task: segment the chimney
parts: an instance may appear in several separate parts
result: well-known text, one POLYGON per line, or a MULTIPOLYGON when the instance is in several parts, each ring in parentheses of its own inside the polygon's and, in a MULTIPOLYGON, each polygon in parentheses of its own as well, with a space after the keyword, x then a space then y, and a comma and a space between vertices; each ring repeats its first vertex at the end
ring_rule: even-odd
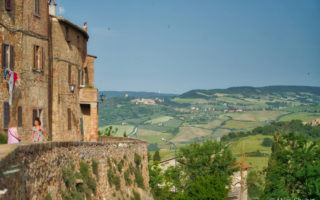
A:
POLYGON ((56 0, 49 0, 49 14, 53 16, 56 16, 56 6, 57 8, 56 0))
POLYGON ((83 27, 83 28, 87 33, 88 31, 88 27, 87 22, 84 22, 83 27))

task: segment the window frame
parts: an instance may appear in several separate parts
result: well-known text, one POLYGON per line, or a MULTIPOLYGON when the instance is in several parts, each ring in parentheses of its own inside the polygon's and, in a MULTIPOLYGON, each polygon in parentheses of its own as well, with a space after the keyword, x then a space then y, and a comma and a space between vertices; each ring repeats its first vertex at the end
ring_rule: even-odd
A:
POLYGON ((22 106, 18 106, 18 110, 17 113, 18 117, 17 115, 18 121, 18 127, 23 127, 23 111, 22 106))
POLYGON ((68 131, 71 131, 72 129, 72 115, 71 110, 69 107, 67 110, 67 127, 68 131))
POLYGON ((14 59, 15 61, 14 54, 14 46, 11 45, 6 43, 3 43, 2 46, 2 67, 3 69, 7 69, 9 66, 11 70, 14 70, 14 66, 15 64, 14 59))
POLYGON ((42 1, 38 0, 34 0, 34 15, 38 17, 40 17, 40 2, 42 1))
POLYGON ((34 54, 33 57, 34 55, 33 62, 33 70, 38 72, 42 72, 44 71, 45 59, 45 53, 44 48, 38 45, 34 45, 34 51, 33 49, 34 54))
POLYGON ((4 4, 5 2, 5 10, 9 12, 13 10, 13 0, 5 0, 4 4))
POLYGON ((34 124, 35 118, 38 117, 39 118, 41 122, 41 126, 43 126, 43 122, 42 117, 43 110, 40 108, 33 108, 32 111, 32 127, 34 124), (36 111, 36 116, 35 114, 36 111), (39 112, 39 116, 38 114, 39 112))
POLYGON ((3 105, 3 127, 4 129, 8 129, 9 128, 10 118, 11 117, 10 114, 10 107, 9 102, 5 101, 4 100, 2 107, 3 105))

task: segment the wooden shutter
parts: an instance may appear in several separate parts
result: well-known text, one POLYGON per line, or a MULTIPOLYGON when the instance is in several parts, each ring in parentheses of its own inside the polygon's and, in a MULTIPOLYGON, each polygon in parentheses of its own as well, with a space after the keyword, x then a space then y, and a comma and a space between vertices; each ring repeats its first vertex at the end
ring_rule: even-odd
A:
POLYGON ((5 69, 6 67, 6 50, 5 52, 6 48, 6 45, 4 44, 2 44, 2 68, 5 69))
POLYGON ((41 70, 43 71, 44 70, 45 60, 45 52, 43 46, 41 49, 41 70))
POLYGON ((34 122, 37 117, 37 109, 33 109, 32 121, 32 125, 34 125, 34 122))
POLYGON ((15 66, 14 57, 15 57, 14 54, 14 47, 10 45, 10 68, 13 72, 14 70, 14 64, 15 66))
POLYGON ((8 102, 4 102, 3 105, 3 126, 6 130, 8 128, 10 120, 10 106, 8 102))
POLYGON ((37 57, 38 59, 37 52, 37 47, 38 46, 34 45, 34 63, 33 68, 36 69, 37 69, 37 57))
POLYGON ((11 11, 12 9, 12 0, 5 0, 5 8, 7 11, 11 11))
POLYGON ((81 71, 82 70, 78 69, 78 85, 80 88, 81 80, 81 71))
POLYGON ((22 119, 23 121, 22 114, 22 108, 20 105, 18 108, 18 127, 22 127, 23 122, 22 119))
POLYGON ((72 68, 71 64, 68 64, 68 83, 71 84, 72 82, 72 76, 71 78, 72 74, 72 68))
POLYGON ((40 15, 40 1, 38 0, 34 0, 35 2, 35 13, 36 15, 40 15))
POLYGON ((71 110, 69 107, 67 113, 68 111, 67 115, 68 113, 68 130, 71 130, 72 126, 71 128, 71 110))

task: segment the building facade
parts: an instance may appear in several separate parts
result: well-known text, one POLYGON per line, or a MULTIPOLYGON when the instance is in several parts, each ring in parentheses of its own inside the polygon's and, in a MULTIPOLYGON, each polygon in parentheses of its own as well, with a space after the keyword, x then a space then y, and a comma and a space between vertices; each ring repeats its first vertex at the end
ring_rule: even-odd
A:
POLYGON ((1 74, 0 89, 0 132, 6 132, 9 126, 17 126, 23 142, 31 141, 32 136, 31 129, 35 118, 40 117, 44 129, 46 129, 50 140, 95 140, 97 133, 94 133, 98 126, 97 119, 97 90, 94 86, 94 57, 87 55, 87 44, 89 37, 85 28, 80 27, 65 19, 55 15, 55 2, 44 0, 2 0, 0 4, 0 52, 1 74), (91 96, 80 95, 88 87, 91 92, 91 96), (86 106, 84 114, 82 110, 83 105, 91 105, 86 106))

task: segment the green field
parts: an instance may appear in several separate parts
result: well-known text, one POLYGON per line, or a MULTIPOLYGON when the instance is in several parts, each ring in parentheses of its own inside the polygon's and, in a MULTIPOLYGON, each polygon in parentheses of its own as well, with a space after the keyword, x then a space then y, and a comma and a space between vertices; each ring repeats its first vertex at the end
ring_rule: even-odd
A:
POLYGON ((320 118, 320 113, 310 113, 302 112, 298 112, 296 113, 291 113, 287 115, 285 115, 279 118, 279 121, 287 121, 296 120, 294 119, 305 121, 305 122, 309 122, 315 119, 320 118))
POLYGON ((191 99, 185 98, 175 98, 171 101, 175 101, 174 102, 182 104, 182 103, 193 104, 207 104, 208 102, 208 100, 199 98, 189 98, 191 99))
POLYGON ((231 120, 227 121, 223 127, 223 128, 228 129, 239 130, 250 130, 259 126, 261 126, 265 124, 265 123, 258 121, 242 121, 234 120, 231 120))
POLYGON ((180 127, 179 133, 172 139, 173 142, 180 143, 186 143, 190 141, 192 141, 196 138, 202 137, 206 136, 211 135, 212 132, 210 130, 206 129, 204 129, 196 127, 186 126, 182 126, 184 127, 180 127))
MULTIPOLYGON (((238 158, 242 156, 246 153, 250 153, 254 152, 259 151, 262 153, 265 153, 269 155, 271 154, 271 148, 262 146, 261 144, 264 138, 272 138, 271 136, 259 135, 255 135, 253 136, 248 136, 237 140, 230 143, 230 148, 234 155, 238 158)), ((260 170, 261 170, 267 166, 268 158, 269 157, 254 157, 246 156, 246 158, 247 162, 251 165, 253 169, 260 170)))
POLYGON ((144 129, 139 128, 138 131, 138 139, 140 139, 148 142, 149 143, 157 143, 159 144, 164 143, 160 140, 163 138, 169 140, 173 137, 172 136, 170 133, 166 133, 155 131, 144 129))
POLYGON ((174 118, 170 116, 160 116, 162 117, 158 117, 151 120, 144 122, 147 124, 158 124, 162 123, 167 122, 172 119, 174 118))
POLYGON ((275 120, 280 116, 286 114, 286 112, 280 111, 247 111, 249 112, 233 113, 227 113, 226 116, 228 116, 235 120, 242 121, 250 121, 257 122, 255 121, 261 122, 275 120))

